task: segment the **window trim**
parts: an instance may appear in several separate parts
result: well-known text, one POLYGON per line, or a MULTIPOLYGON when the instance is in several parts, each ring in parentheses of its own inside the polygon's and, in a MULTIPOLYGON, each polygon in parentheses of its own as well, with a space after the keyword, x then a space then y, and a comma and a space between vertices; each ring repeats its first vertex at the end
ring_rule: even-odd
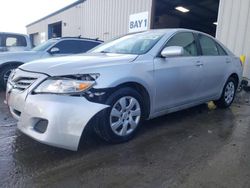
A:
MULTIPOLYGON (((179 56, 182 57, 196 57, 200 56, 200 52, 198 46, 197 39, 196 41, 195 33, 191 31, 178 31, 174 33, 165 41, 165 42, 160 49, 156 56, 156 57, 163 58, 161 55, 162 50, 166 47, 167 43, 175 36, 178 34, 183 33, 189 33, 193 35, 195 43, 197 50, 197 55, 195 56, 179 56)), ((175 58, 177 58, 176 56, 175 58)))
POLYGON ((198 56, 202 56, 202 50, 199 40, 199 33, 194 33, 194 36, 195 38, 198 51, 198 56))

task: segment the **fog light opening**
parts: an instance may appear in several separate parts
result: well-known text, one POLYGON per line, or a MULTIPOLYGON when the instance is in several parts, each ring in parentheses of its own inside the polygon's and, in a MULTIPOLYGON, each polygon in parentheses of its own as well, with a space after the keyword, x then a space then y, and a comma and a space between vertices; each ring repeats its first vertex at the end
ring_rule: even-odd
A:
POLYGON ((21 112, 17 110, 13 109, 14 114, 20 117, 21 116, 21 112))
POLYGON ((42 120, 40 120, 35 124, 34 129, 36 131, 40 133, 45 133, 47 129, 48 124, 48 120, 40 119, 42 120))

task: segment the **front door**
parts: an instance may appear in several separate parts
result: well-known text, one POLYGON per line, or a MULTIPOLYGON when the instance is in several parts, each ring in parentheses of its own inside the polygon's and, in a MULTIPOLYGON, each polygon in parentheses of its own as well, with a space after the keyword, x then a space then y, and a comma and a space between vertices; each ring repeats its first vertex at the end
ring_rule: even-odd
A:
POLYGON ((199 57, 196 42, 194 38, 193 33, 189 32, 181 32, 173 36, 167 43, 164 47, 175 46, 180 46, 184 48, 184 55, 179 57, 171 57, 167 58, 161 57, 156 57, 154 61, 154 74, 156 87, 155 102, 155 112, 158 112, 175 107, 181 106, 187 104, 200 100, 201 96, 199 92, 201 85, 203 73, 203 67, 199 57))

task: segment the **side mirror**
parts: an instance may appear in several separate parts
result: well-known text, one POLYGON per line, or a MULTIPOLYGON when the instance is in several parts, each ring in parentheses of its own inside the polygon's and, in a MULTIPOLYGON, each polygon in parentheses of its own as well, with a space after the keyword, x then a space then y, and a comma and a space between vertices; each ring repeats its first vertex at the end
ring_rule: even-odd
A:
POLYGON ((167 47, 162 50, 161 55, 161 56, 166 58, 167 57, 175 57, 182 56, 184 55, 184 51, 183 47, 177 46, 169 46, 171 47, 167 47))
POLYGON ((58 54, 60 51, 60 49, 56 47, 54 47, 50 49, 49 52, 49 53, 53 55, 54 54, 58 54))

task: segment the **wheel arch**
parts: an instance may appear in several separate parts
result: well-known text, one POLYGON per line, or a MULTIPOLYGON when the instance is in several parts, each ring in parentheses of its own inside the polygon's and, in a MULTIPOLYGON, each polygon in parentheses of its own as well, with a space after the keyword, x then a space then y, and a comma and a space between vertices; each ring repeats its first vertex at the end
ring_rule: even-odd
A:
POLYGON ((237 82, 237 88, 239 85, 239 78, 238 74, 234 73, 233 73, 227 78, 229 79, 230 78, 234 78, 237 82))
POLYGON ((6 87, 6 80, 4 78, 6 71, 7 70, 17 67, 23 64, 22 62, 12 61, 8 62, 6 62, 0 65, 0 89, 5 89, 6 87), (13 67, 14 66, 16 67, 13 67))
POLYGON ((122 88, 127 87, 131 88, 137 91, 143 98, 143 102, 145 109, 145 119, 149 118, 151 106, 151 99, 148 91, 145 86, 144 86, 141 84, 137 82, 127 82, 120 84, 115 87, 115 90, 122 88))
POLYGON ((225 84, 226 84, 229 78, 234 78, 237 82, 237 87, 238 89, 240 79, 237 73, 233 72, 234 73, 228 74, 230 75, 226 77, 223 87, 222 87, 220 92, 218 96, 218 98, 220 98, 223 92, 225 84))
POLYGON ((6 62, 0 65, 0 69, 1 69, 6 66, 15 65, 19 66, 25 63, 17 61, 8 61, 10 62, 6 62))

